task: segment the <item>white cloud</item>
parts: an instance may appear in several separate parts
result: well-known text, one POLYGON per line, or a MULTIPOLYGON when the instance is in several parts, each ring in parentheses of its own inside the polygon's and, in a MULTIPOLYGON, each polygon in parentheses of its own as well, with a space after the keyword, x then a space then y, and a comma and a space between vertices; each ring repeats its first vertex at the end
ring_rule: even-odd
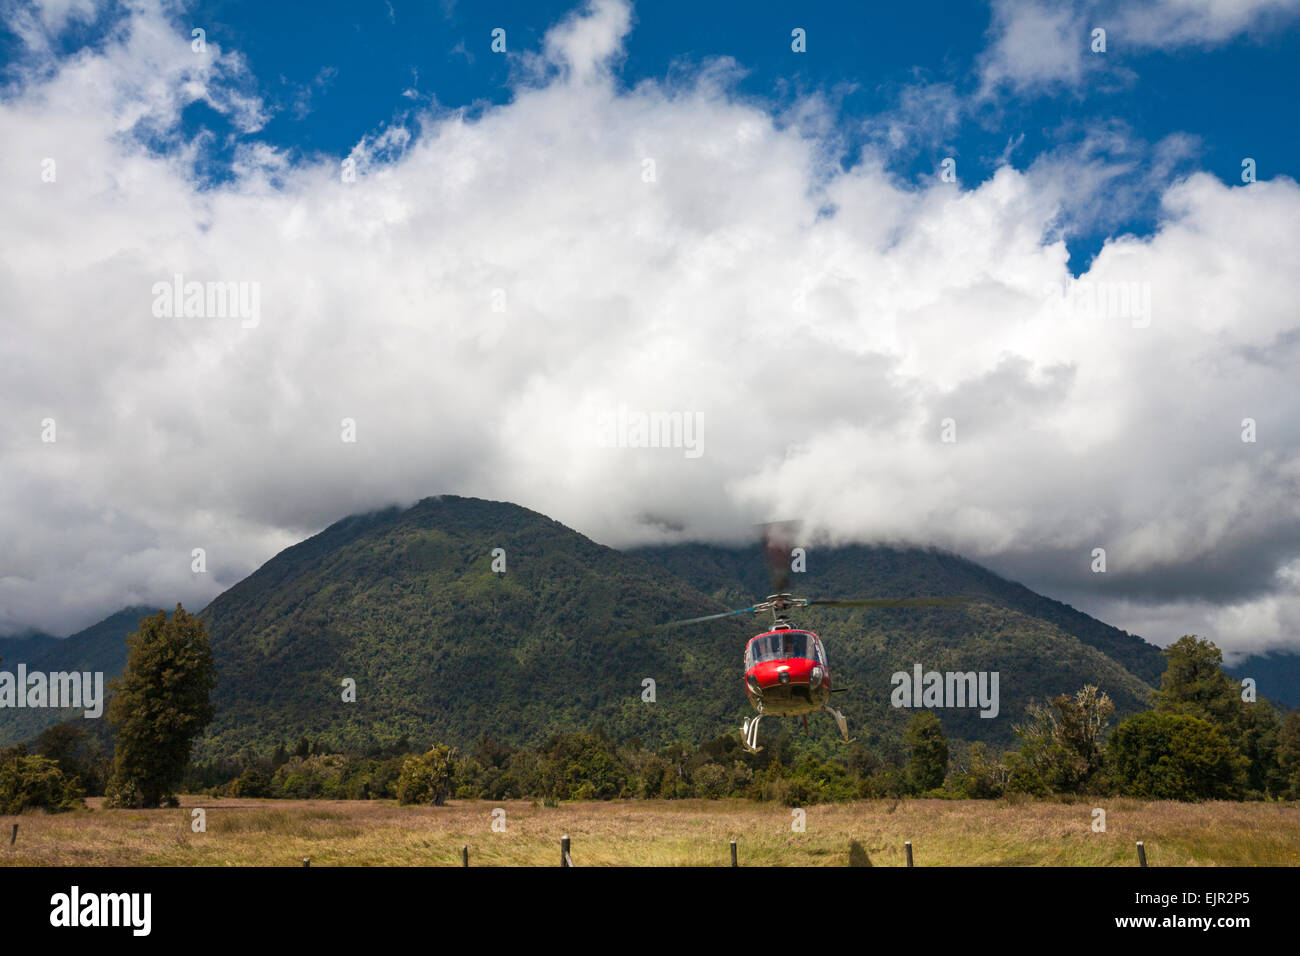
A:
POLYGON ((1282 26, 1291 21, 1300 10, 1298 0, 1157 0, 1149 3, 1125 3, 1114 7, 1122 33, 1132 43, 1163 49, 1179 46, 1215 46, 1240 36, 1282 26))
POLYGON ((982 79, 985 90, 1007 83, 1017 90, 1041 84, 1075 84, 1082 77, 1086 32, 1080 11, 1072 5, 1031 0, 994 0, 991 45, 984 57, 982 79))
POLYGON ((1048 0, 993 0, 989 47, 981 58, 982 91, 986 96, 1002 85, 1018 92, 1042 88, 1053 89, 1074 87, 1106 63, 1091 51, 1092 31, 1099 28, 1106 32, 1107 53, 1215 47, 1245 36, 1258 36, 1292 23, 1300 9, 1300 0, 1069 0, 1055 3, 1048 0))
MULTIPOLYGON (((31 625, 65 632, 133 600, 199 605, 290 543, 349 513, 445 491, 516 500, 615 546, 660 538, 680 526, 691 536, 738 540, 759 520, 797 516, 838 539, 933 541, 1003 566, 1029 566, 1028 583, 1117 598, 1224 555, 1271 541, 1266 577, 1297 556, 1300 402, 1291 380, 1300 188, 1283 178, 1232 189, 1202 174, 1170 186, 1154 236, 1109 242, 1082 280, 1149 287, 1151 323, 1086 312, 1053 227, 1069 203, 1109 182, 1006 168, 974 187, 900 185, 871 154, 847 172, 826 165, 813 104, 791 128, 728 89, 732 66, 705 67, 698 84, 617 91, 601 65, 616 59, 631 16, 622 4, 601 4, 550 34, 544 49, 568 68, 519 86, 512 101, 475 115, 435 111, 357 144, 355 182, 343 182, 338 157, 295 161, 249 137, 229 183, 198 188, 174 126, 181 105, 201 96, 252 124, 260 110, 232 53, 195 65, 185 36, 154 8, 137 10, 100 55, 82 54, 0 103, 0 174, 4 262, 0 267, 0 461, 0 633, 31 625), (705 450, 603 448, 592 438, 596 414, 619 407, 699 414, 705 450), (179 274, 195 282, 258 282, 261 321, 246 329, 237 318, 155 318, 153 285, 179 274), (144 119, 178 145, 161 157, 124 134, 144 119), (1093 546, 1109 549, 1108 593, 1086 571, 1093 546), (1238 440, 1245 416, 1259 420, 1258 444, 1238 440), (206 548, 209 574, 190 573, 192 548, 206 548), (40 182, 41 158, 57 158, 57 183, 40 182), (45 417, 57 420, 57 443, 40 442, 45 417), (957 443, 939 441, 945 417, 956 419, 957 443), (356 420, 357 443, 340 441, 342 419, 356 420)), ((1184 630, 1215 628, 1238 643, 1293 640, 1266 615, 1200 612, 1184 630)), ((1176 593, 1145 601, 1148 610, 1187 598, 1176 593)))
POLYGON ((588 80, 607 67, 611 59, 621 53, 623 39, 632 27, 632 13, 630 5, 622 0, 589 0, 585 8, 575 12, 547 33, 544 39, 544 48, 547 59, 569 71, 571 79, 579 82, 588 80))

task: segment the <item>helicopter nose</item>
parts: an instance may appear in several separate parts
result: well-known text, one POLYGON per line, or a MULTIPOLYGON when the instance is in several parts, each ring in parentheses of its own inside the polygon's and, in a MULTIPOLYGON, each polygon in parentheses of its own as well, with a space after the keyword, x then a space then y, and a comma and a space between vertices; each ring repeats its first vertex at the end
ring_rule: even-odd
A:
POLYGON ((783 666, 778 669, 778 676, 779 682, 783 685, 789 685, 791 678, 789 668, 788 666, 783 666))

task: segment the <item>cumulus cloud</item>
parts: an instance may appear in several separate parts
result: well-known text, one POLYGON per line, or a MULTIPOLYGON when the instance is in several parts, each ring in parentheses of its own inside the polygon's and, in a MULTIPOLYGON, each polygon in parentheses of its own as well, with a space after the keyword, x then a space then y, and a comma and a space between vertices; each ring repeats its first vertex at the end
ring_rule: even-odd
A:
POLYGON ((993 0, 989 47, 982 56, 981 79, 985 95, 1004 86, 1018 92, 1040 88, 1073 87, 1104 64, 1090 53, 1092 30, 1105 30, 1108 51, 1172 50, 1186 47, 1211 48, 1243 36, 1258 36, 1293 22, 1300 9, 1300 0, 1050 0, 993 0))
POLYGON ((609 73, 633 20, 626 4, 604 1, 566 20, 546 37, 547 71, 531 70, 509 103, 473 112, 434 110, 361 141, 348 157, 291 158, 249 135, 228 181, 198 186, 177 111, 201 98, 252 130, 262 110, 232 52, 194 61, 187 33, 156 6, 136 6, 104 48, 36 70, 0 102, 1 227, 7 252, 0 269, 0 461, 0 633, 33 626, 64 633, 132 601, 200 605, 287 545, 347 514, 443 492, 516 500, 614 546, 681 538, 741 541, 758 521, 801 516, 816 540, 938 543, 985 561, 1051 593, 1169 627, 1157 640, 1193 629, 1246 647, 1294 643, 1288 571, 1300 555, 1300 398, 1293 386, 1300 188, 1285 178, 1235 188, 1196 174, 1163 188, 1160 226, 1151 237, 1113 239, 1075 281, 1057 225, 1070 202, 1109 183, 1004 167, 982 184, 900 184, 870 151, 848 170, 828 163, 811 102, 791 126, 732 89, 733 65, 706 65, 691 81, 620 88, 609 73), (698 447, 635 447, 640 414, 691 422, 698 447), (199 296, 192 314, 169 314, 170 285, 233 283, 224 314, 199 296), (232 304, 255 287, 257 320, 232 304), (1090 572, 1095 547, 1107 549, 1107 573, 1090 572), (193 548, 205 549, 207 573, 192 573, 193 548), (1257 442, 1241 441, 1244 418, 1257 421, 1257 442), (56 181, 42 181, 43 159, 56 160, 56 181))

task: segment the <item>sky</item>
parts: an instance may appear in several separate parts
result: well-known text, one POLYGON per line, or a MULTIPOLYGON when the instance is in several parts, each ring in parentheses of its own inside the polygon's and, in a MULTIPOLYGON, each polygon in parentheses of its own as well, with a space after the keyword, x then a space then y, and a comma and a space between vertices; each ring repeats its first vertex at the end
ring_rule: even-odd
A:
POLYGON ((801 519, 809 546, 861 542, 945 547, 1161 645, 1191 632, 1216 640, 1231 661, 1249 652, 1300 648, 1299 160, 1294 87, 1300 55, 1300 0, 992 1, 895 4, 463 3, 267 4, 0 0, 0 632, 72 633, 131 603, 199 607, 289 545, 350 514, 446 492, 518 502, 614 547, 688 540, 742 543, 763 520, 801 519), (641 426, 653 412, 683 426, 649 448, 641 426))

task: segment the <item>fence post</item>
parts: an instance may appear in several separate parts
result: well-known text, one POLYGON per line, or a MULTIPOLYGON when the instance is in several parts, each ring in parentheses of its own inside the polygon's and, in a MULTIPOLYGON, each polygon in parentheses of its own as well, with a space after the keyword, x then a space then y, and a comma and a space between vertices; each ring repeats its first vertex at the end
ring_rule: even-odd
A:
POLYGON ((906 841, 905 844, 906 862, 906 866, 911 869, 914 866, 913 855, 913 849, 911 841, 906 841))
POLYGON ((461 852, 462 867, 469 867, 469 854, 467 845, 463 845, 461 852))
POLYGON ((561 864, 562 867, 572 867, 573 865, 570 850, 571 843, 569 835, 566 835, 561 837, 561 847, 562 851, 561 864))
POLYGON ((1144 841, 1137 841, 1136 845, 1139 862, 1139 867, 1147 867, 1147 861, 1145 852, 1144 841))
POLYGON ((310 857, 304 857, 302 860, 302 868, 310 868, 310 857))
POLYGON ((10 843, 11 847, 15 843, 19 827, 19 823, 14 823, 12 827, 10 843))
POLYGON ((730 842, 730 847, 731 867, 738 867, 737 844, 737 840, 733 839, 730 842))

